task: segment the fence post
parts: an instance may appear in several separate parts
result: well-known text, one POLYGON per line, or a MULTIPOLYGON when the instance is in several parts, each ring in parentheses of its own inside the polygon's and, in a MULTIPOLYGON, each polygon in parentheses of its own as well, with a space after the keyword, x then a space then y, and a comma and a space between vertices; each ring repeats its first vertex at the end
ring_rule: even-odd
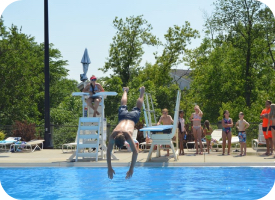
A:
POLYGON ((51 123, 50 126, 51 139, 50 144, 51 147, 54 148, 53 139, 54 141, 54 124, 51 123))

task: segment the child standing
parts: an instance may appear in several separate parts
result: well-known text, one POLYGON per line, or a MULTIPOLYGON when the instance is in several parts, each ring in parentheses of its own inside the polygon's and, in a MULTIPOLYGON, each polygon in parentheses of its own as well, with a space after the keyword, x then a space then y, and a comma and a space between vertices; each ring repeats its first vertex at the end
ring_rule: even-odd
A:
POLYGON ((186 140, 185 122, 184 117, 183 119, 184 113, 181 109, 181 111, 179 111, 179 118, 178 127, 179 131, 178 133, 180 145, 180 151, 179 155, 184 155, 184 152, 183 141, 186 140))
POLYGON ((251 125, 245 120, 244 119, 244 114, 245 113, 241 112, 239 114, 239 119, 236 124, 236 126, 238 129, 238 135, 240 143, 241 149, 240 157, 241 156, 245 156, 246 154, 246 134, 245 130, 251 125))
POLYGON ((207 119, 204 123, 204 127, 203 132, 205 136, 207 145, 207 150, 208 154, 210 154, 209 149, 211 141, 212 136, 211 138, 212 131, 213 132, 209 122, 207 119))
POLYGON ((222 133, 222 141, 223 139, 222 147, 223 151, 222 155, 226 154, 225 153, 226 141, 227 138, 228 142, 228 155, 230 155, 231 139, 232 135, 231 131, 231 127, 233 127, 233 120, 228 116, 230 115, 228 110, 226 110, 223 112, 223 116, 222 125, 223 126, 222 133))

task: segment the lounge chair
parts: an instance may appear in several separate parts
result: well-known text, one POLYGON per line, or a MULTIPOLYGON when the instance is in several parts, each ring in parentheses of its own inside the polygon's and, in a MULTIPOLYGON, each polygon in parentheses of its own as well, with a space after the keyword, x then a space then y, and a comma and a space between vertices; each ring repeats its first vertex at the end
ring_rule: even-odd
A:
POLYGON ((75 142, 71 143, 67 143, 62 145, 62 151, 63 153, 67 153, 69 149, 69 147, 71 151, 75 151, 77 146, 77 133, 76 135, 75 142), (64 147, 66 147, 66 152, 64 148, 64 147))
MULTIPOLYGON (((186 147, 189 152, 190 149, 188 148, 188 144, 192 144, 194 148, 192 149, 195 149, 195 141, 191 141, 193 142, 188 142, 186 143, 186 147)), ((202 148, 206 147, 204 146, 207 145, 206 141, 202 141, 202 145, 203 147, 202 148)), ((199 141, 197 141, 197 142, 199 146, 199 141)))
MULTIPOLYGON (((212 139, 216 142, 213 142, 213 145, 216 145, 216 151, 220 150, 219 149, 219 146, 222 146, 222 129, 215 129, 212 133, 212 139)), ((231 139, 231 144, 235 144, 235 150, 236 152, 239 145, 239 140, 238 136, 232 136, 231 139)), ((226 140, 226 147, 227 149, 228 141, 228 140, 226 140)))
MULTIPOLYGON (((139 143, 136 138, 137 138, 137 135, 138 131, 136 128, 133 132, 132 138, 135 144, 137 144, 139 148, 139 144, 139 143)), ((131 149, 129 144, 126 140, 124 146, 126 146, 127 150, 130 151, 131 151, 131 149)))
MULTIPOLYGON (((149 150, 152 144, 152 139, 151 138, 147 136, 145 140, 147 141, 140 143, 140 146, 142 150, 147 150, 147 147, 149 147, 149 150)), ((157 148, 156 144, 154 150, 156 150, 156 146, 157 148)))
MULTIPOLYGON (((239 137, 237 136, 232 136, 231 139, 231 145, 234 144, 235 144, 235 152, 238 152, 240 150, 237 150, 238 146, 240 146, 239 137)), ((226 146, 228 143, 228 141, 226 141, 226 146)))
POLYGON ((219 145, 222 145, 222 140, 221 142, 222 136, 222 129, 215 129, 212 133, 211 135, 213 143, 212 141, 212 148, 215 144, 216 146, 216 151, 218 151, 219 147, 219 145))
POLYGON ((21 137, 8 137, 8 138, 2 141, 0 141, 0 146, 2 150, 3 148, 6 152, 7 149, 7 146, 10 145, 14 144, 15 142, 20 141, 21 137))
MULTIPOLYGON (((152 142, 151 142, 152 141, 151 139, 149 135, 150 134, 144 133, 144 136, 147 136, 145 138, 145 142, 140 143, 140 145, 141 149, 145 150, 148 148, 146 147, 151 147, 152 142), (151 140, 150 142, 149 143, 148 140, 151 140)), ((148 125, 144 124, 145 127, 148 127, 146 126, 148 125)), ((143 103, 143 105, 145 111, 145 107, 143 103)))
MULTIPOLYGON (((259 126, 258 135, 258 139, 253 139, 252 142, 252 149, 257 151, 256 152, 257 154, 259 147, 259 145, 266 145, 266 141, 264 137, 264 135, 262 129, 262 123, 260 123, 259 126)), ((265 148, 266 150, 266 147, 265 148)))
POLYGON ((15 149, 17 150, 13 152, 15 152, 21 150, 27 150, 29 146, 30 151, 33 152, 37 149, 42 150, 43 148, 43 144, 44 140, 30 140, 32 141, 21 143, 22 142, 15 143, 10 146, 10 151, 15 150, 15 149), (41 147, 39 146, 40 144, 41 146, 41 147))
POLYGON ((148 146, 149 147, 150 147, 152 143, 150 142, 145 142, 147 141, 140 143, 141 149, 146 150, 148 146))

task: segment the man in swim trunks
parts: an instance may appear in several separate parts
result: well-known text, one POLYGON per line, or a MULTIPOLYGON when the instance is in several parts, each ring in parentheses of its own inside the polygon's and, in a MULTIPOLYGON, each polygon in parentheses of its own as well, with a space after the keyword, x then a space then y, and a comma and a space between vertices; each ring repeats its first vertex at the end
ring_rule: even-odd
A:
POLYGON ((271 127, 269 126, 268 132, 267 130, 268 124, 268 115, 270 112, 270 107, 272 103, 270 100, 267 100, 265 103, 265 109, 263 109, 261 114, 260 117, 263 120, 262 125, 262 129, 264 136, 266 140, 266 144, 267 150, 265 154, 266 155, 268 156, 272 154, 273 152, 272 138, 271 127), (270 154, 270 150, 271 148, 271 152, 270 154), (267 134, 265 133, 267 132, 267 134))
MULTIPOLYGON (((167 110, 166 108, 162 110, 162 115, 159 120, 157 124, 158 125, 169 125, 173 124, 173 120, 171 116, 169 115, 168 114, 168 108, 167 110)), ((166 157, 167 156, 169 156, 169 150, 170 149, 167 149, 171 147, 168 145, 166 145, 167 151, 166 157)))
MULTIPOLYGON (((270 109, 270 113, 268 115, 268 119, 270 123, 268 123, 268 125, 267 129, 268 131, 270 126, 271 128, 272 138, 273 144, 273 148, 275 148, 275 104, 271 104, 270 109)), ((269 133, 265 133, 263 134, 267 134, 269 133)), ((275 159, 275 156, 274 157, 275 159)))
POLYGON ((239 114, 239 119, 236 123, 236 126, 238 130, 238 135, 241 148, 241 151, 240 156, 245 156, 246 154, 246 133, 245 131, 248 127, 249 129, 250 124, 244 119, 244 114, 245 113, 241 112, 239 114))
POLYGON ((108 177, 113 180, 113 174, 115 174, 115 172, 112 167, 111 162, 111 154, 114 144, 115 144, 120 148, 125 145, 124 144, 126 140, 129 144, 132 151, 133 151, 132 160, 129 170, 126 174, 126 178, 131 178, 133 174, 133 169, 137 159, 138 154, 138 150, 136 149, 135 144, 132 138, 132 136, 134 129, 135 124, 139 121, 141 110, 143 104, 143 100, 145 89, 145 87, 141 87, 140 90, 140 95, 137 101, 136 107, 133 108, 132 111, 128 111, 127 108, 127 93, 129 90, 129 88, 124 86, 123 91, 123 95, 121 101, 121 105, 119 108, 118 115, 119 123, 115 128, 112 133, 109 139, 109 142, 107 150, 107 157, 108 173, 108 177))

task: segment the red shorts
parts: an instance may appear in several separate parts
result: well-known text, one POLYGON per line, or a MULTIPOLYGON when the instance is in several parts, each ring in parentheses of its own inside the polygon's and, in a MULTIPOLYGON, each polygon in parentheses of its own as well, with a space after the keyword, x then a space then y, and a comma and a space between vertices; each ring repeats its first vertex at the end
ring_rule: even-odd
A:
POLYGON ((265 139, 272 138, 271 128, 269 125, 268 133, 266 136, 267 127, 262 127, 263 132, 265 139))

